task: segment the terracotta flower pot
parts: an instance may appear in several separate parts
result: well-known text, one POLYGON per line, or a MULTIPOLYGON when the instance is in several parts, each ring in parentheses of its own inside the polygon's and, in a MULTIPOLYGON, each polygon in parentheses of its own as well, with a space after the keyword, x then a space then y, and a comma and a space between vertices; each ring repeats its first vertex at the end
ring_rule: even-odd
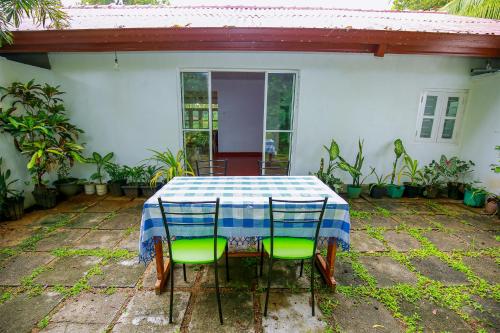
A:
POLYGON ((489 215, 492 215, 496 213, 498 208, 498 200, 493 198, 488 198, 490 199, 487 199, 484 209, 485 213, 489 215))

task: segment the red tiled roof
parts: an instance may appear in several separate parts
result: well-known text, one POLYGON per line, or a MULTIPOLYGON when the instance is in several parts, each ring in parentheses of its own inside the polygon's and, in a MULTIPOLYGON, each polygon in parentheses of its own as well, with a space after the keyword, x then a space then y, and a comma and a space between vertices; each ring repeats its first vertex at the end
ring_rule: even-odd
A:
MULTIPOLYGON (((438 12, 406 11, 401 12, 393 11, 323 8, 293 7, 262 7, 228 6, 118 6, 85 6, 64 8, 70 18, 70 26, 66 29, 77 30, 81 29, 146 28, 197 27, 216 28, 236 27, 245 28, 302 28, 345 29, 397 31, 466 34, 495 35, 500 35, 500 21, 476 18, 456 16, 438 12)), ((27 20, 17 30, 21 31, 32 30, 44 30, 27 20)))

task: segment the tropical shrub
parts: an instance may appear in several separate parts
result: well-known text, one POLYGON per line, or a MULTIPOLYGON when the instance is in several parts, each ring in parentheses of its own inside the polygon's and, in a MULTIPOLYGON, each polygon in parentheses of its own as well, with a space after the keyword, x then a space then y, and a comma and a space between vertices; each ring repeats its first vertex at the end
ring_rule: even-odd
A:
POLYGON ((88 163, 95 164, 96 166, 96 172, 89 177, 94 180, 98 180, 98 184, 103 184, 104 182, 103 181, 104 177, 102 171, 102 170, 110 161, 114 156, 114 152, 111 152, 103 156, 96 152, 93 152, 91 157, 86 159, 87 164, 88 163))
POLYGON ((354 165, 349 164, 343 157, 339 155, 339 159, 338 166, 341 170, 348 172, 351 176, 353 180, 353 187, 360 187, 362 182, 360 182, 360 178, 362 174, 362 168, 364 160, 363 151, 363 140, 359 139, 358 142, 358 150, 355 161, 354 165))
POLYGON ((440 159, 439 163, 432 161, 435 163, 437 169, 441 176, 446 182, 455 184, 464 182, 467 175, 468 175, 472 172, 472 168, 475 164, 471 161, 467 161, 461 160, 456 156, 448 158, 443 154, 440 159))
POLYGON ((147 160, 157 163, 157 168, 158 168, 154 175, 150 181, 150 185, 155 188, 158 181, 165 180, 163 181, 168 182, 172 179, 177 176, 194 176, 193 170, 189 163, 186 159, 183 150, 179 150, 177 154, 172 153, 168 148, 167 151, 163 152, 154 150, 149 150, 153 152, 153 156, 147 160))

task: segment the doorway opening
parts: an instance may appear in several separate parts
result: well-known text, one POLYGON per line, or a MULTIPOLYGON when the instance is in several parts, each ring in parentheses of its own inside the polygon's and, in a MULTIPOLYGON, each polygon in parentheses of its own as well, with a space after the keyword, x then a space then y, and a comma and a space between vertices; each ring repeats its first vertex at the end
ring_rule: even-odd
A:
POLYGON ((290 161, 292 139, 296 76, 296 72, 272 71, 217 71, 181 71, 181 78, 183 141, 187 161, 194 167, 196 162, 202 160, 227 159, 227 175, 238 176, 260 175, 258 160, 267 161, 273 160, 290 161))

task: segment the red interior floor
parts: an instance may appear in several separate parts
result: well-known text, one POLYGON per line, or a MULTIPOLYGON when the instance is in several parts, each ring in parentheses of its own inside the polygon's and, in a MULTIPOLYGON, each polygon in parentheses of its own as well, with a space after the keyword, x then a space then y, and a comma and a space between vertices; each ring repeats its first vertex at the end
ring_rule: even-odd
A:
POLYGON ((259 173, 258 162, 262 157, 262 153, 257 153, 251 152, 249 153, 218 153, 214 154, 214 159, 226 159, 228 164, 228 168, 227 173, 228 176, 257 176, 259 173))

